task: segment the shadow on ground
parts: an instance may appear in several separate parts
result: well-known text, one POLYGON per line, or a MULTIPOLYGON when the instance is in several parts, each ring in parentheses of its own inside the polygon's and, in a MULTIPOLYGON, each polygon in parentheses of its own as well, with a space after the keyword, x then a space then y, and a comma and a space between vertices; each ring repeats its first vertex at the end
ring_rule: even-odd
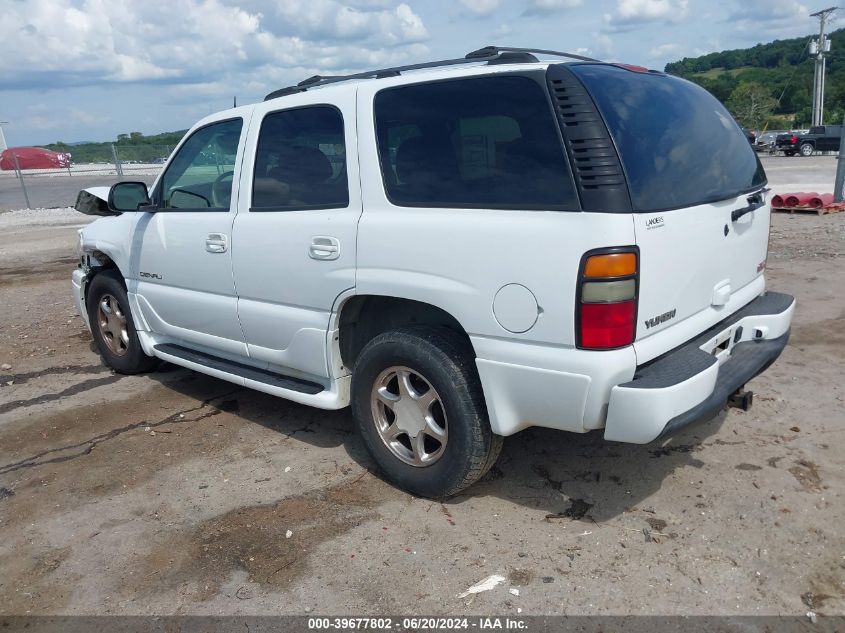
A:
MULTIPOLYGON (((540 428, 529 429, 506 439, 502 453, 496 465, 481 481, 446 503, 461 504, 474 496, 493 496, 531 508, 568 518, 587 517, 599 522, 610 520, 641 503, 660 488, 665 478, 683 469, 698 469, 704 464, 694 456, 702 443, 719 429, 725 418, 724 412, 716 418, 690 427, 667 441, 645 445, 634 445, 605 442, 601 430, 582 435, 540 428)), ((220 400, 211 400, 210 404, 248 421, 320 448, 343 446, 350 458, 376 476, 380 475, 355 430, 350 411, 323 411, 247 389, 220 400)), ((169 387, 195 399, 205 393, 230 391, 231 384, 164 364, 161 371, 149 375, 169 387)))

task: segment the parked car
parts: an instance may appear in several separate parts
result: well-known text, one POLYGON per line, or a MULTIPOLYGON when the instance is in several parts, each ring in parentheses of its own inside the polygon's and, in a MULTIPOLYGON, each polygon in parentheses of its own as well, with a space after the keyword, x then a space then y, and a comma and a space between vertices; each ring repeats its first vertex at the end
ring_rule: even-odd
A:
POLYGON ((779 135, 788 133, 784 130, 772 130, 760 133, 756 140, 755 149, 759 152, 775 153, 776 149, 776 142, 779 135))
POLYGON ((73 294, 106 364, 127 375, 152 370, 160 359, 244 386, 326 410, 351 406, 354 422, 373 458, 390 480, 419 496, 440 497, 455 494, 479 479, 495 462, 504 438, 533 425, 580 433, 602 429, 606 440, 646 444, 714 415, 726 405, 751 406, 745 384, 775 361, 787 343, 795 302, 789 295, 766 291, 765 271, 770 220, 764 169, 739 127, 718 100, 697 85, 659 72, 560 53, 565 62, 537 61, 538 50, 486 48, 459 59, 330 78, 317 77, 270 94, 262 103, 235 108, 204 118, 189 131, 149 191, 143 183, 121 182, 107 191, 80 192, 77 209, 106 216, 80 230, 73 294))
POLYGON ((810 156, 817 151, 839 151, 842 129, 841 125, 812 126, 807 133, 790 133, 777 136, 776 144, 778 150, 784 151, 785 155, 791 156, 797 153, 805 157, 810 156))
POLYGON ((754 146, 756 142, 757 138, 757 133, 752 130, 743 127, 742 130, 750 145, 754 146))

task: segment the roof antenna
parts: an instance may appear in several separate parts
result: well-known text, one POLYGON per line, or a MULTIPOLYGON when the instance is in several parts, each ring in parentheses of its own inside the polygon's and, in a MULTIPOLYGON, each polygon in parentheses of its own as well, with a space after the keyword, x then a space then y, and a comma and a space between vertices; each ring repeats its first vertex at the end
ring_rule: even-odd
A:
POLYGON ((233 108, 237 108, 237 98, 235 95, 233 98, 233 108))

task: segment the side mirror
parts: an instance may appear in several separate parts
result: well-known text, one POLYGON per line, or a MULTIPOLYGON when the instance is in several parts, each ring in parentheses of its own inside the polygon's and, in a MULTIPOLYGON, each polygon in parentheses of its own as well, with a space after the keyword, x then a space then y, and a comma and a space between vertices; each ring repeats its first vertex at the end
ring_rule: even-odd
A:
POLYGON ((108 206, 111 211, 119 213, 137 211, 140 205, 150 205, 150 200, 146 184, 142 182, 134 182, 128 181, 118 183, 112 186, 108 195, 108 206))

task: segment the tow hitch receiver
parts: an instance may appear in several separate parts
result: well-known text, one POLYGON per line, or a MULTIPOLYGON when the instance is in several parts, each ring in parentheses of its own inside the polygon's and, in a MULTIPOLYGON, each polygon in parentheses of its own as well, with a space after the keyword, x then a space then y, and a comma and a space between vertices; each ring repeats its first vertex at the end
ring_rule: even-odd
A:
POLYGON ((728 406, 741 409, 744 411, 748 411, 751 407, 753 402, 753 391, 745 391, 741 388, 740 388, 728 398, 728 406))

